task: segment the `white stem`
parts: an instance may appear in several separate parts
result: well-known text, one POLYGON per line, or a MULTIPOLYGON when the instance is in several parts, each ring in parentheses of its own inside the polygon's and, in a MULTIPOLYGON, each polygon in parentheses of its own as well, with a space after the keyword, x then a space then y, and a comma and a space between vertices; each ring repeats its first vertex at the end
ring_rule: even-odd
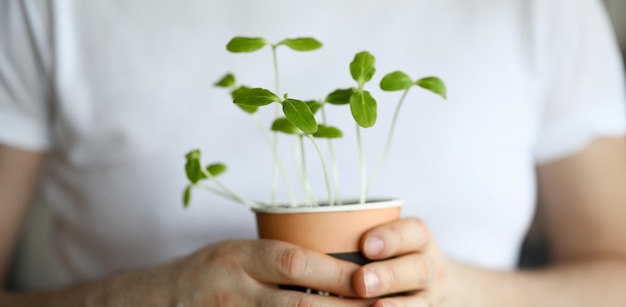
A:
MULTIPOLYGON (((273 136, 273 141, 272 146, 274 158, 272 177, 272 203, 275 207, 276 203, 276 198, 278 183, 279 169, 278 162, 279 158, 277 157, 278 153, 278 133, 274 131, 273 136)), ((280 97, 279 76, 277 57, 276 50, 276 46, 272 44, 272 49, 274 72, 275 90, 275 94, 280 97)), ((278 117, 280 109, 280 105, 277 105, 275 109, 275 116, 278 117)))
POLYGON ((279 167, 280 169, 285 182, 286 189, 287 189, 289 199, 292 207, 298 206, 297 205, 297 200, 295 196, 294 192, 287 174, 286 170, 282 161, 279 156, 279 167))
POLYGON ((220 196, 236 202, 239 202, 239 200, 224 192, 215 188, 204 184, 198 183, 194 185, 201 188, 202 188, 220 196))
POLYGON ((361 128, 357 123, 357 138, 359 154, 360 162, 361 184, 360 200, 360 204, 364 204, 366 199, 367 191, 367 182, 366 167, 365 156, 361 136, 361 128))
POLYGON ((292 187, 283 162, 279 152, 274 146, 273 142, 271 137, 261 122, 257 114, 251 114, 257 127, 262 133, 268 144, 272 149, 274 158, 274 165, 277 165, 280 172, 283 178, 287 192, 289 196, 290 202, 292 206, 297 206, 297 201, 292 187))
POLYGON ((321 150, 315 138, 308 134, 307 135, 308 137, 312 142, 319 156, 321 162, 324 175, 329 201, 329 206, 334 206, 334 199, 331 187, 329 174, 325 160, 321 150))
POLYGON ((255 112, 254 114, 250 114, 254 121, 256 126, 260 130, 264 137, 270 147, 272 146, 272 141, 271 137, 266 128, 260 120, 257 114, 255 112))
POLYGON ((331 159, 331 166, 335 191, 335 198, 337 201, 337 205, 342 205, 341 193, 340 182, 340 176, 339 172, 338 165, 334 151, 334 149, 331 141, 329 140, 328 142, 330 155, 331 159))
POLYGON ((229 189, 218 180, 205 169, 201 168, 202 171, 208 179, 215 183, 225 194, 229 195, 229 197, 238 202, 248 206, 252 208, 260 208, 264 207, 262 204, 252 201, 240 196, 229 189))
POLYGON ((381 160, 379 162, 375 172, 370 181, 366 190, 369 191, 382 170, 384 163, 385 163, 392 144, 392 140, 399 115, 400 110, 403 103, 410 89, 409 87, 402 95, 394 113, 394 115, 387 138, 387 140, 381 160))
POLYGON ((277 160, 277 156, 276 154, 278 150, 278 146, 277 135, 278 134, 274 133, 274 139, 272 149, 274 158, 272 172, 272 187, 271 202, 273 206, 276 206, 277 191, 278 183, 278 178, 279 170, 277 160))
POLYGON ((312 188, 308 177, 306 165, 306 157, 304 148, 304 144, 302 135, 298 135, 298 140, 300 167, 300 175, 304 190, 305 194, 306 204, 310 206, 317 205, 313 196, 312 188))
MULTIPOLYGON (((302 164, 301 149, 299 139, 299 137, 296 137, 296 141, 294 144, 294 162, 296 174, 304 192, 306 192, 306 184, 305 186, 304 175, 302 169, 302 164)), ((308 200, 307 196, 306 198, 306 193, 305 194, 305 204, 308 200)))
MULTIPOLYGON (((327 141, 329 150, 330 157, 330 161, 332 172, 332 179, 335 190, 335 198, 337 202, 337 205, 342 205, 342 200, 340 194, 341 191, 340 186, 340 178, 337 161, 332 140, 328 139, 327 141)), ((327 120, 325 108, 324 103, 321 108, 322 119, 324 124, 327 125, 327 120)))
POLYGON ((256 202, 252 201, 240 196, 237 194, 233 192, 224 186, 220 181, 213 177, 214 178, 210 178, 215 182, 215 184, 227 193, 231 195, 231 196, 235 198, 242 203, 252 208, 260 208, 264 207, 260 204, 256 202))
POLYGON ((285 167, 277 147, 275 148, 274 149, 275 165, 278 165, 278 169, 280 170, 282 176, 285 183, 285 185, 289 198, 292 207, 293 206, 297 206, 297 200, 296 198, 292 187, 285 167))
POLYGON ((272 45, 273 64, 274 68, 275 91, 275 94, 279 96, 280 97, 281 96, 280 92, 279 71, 278 65, 277 54, 276 50, 277 46, 276 45, 272 45))

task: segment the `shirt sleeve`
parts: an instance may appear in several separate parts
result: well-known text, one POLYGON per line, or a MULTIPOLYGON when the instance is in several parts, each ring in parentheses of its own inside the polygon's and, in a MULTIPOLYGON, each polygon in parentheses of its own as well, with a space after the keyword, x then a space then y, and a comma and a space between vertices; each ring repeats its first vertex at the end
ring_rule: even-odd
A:
POLYGON ((46 151, 51 145, 49 123, 50 118, 49 113, 51 97, 51 42, 49 34, 52 30, 47 1, 12 1, 0 1, 0 144, 36 151, 46 151))
POLYGON ((540 83, 539 96, 539 120, 534 149, 535 160, 539 163, 547 163, 575 153, 583 149, 597 137, 623 137, 626 133, 626 97, 624 68, 617 43, 604 7, 599 0, 568 0, 546 1, 541 0, 545 7, 544 13, 537 17, 543 20, 537 31, 538 61, 540 83))

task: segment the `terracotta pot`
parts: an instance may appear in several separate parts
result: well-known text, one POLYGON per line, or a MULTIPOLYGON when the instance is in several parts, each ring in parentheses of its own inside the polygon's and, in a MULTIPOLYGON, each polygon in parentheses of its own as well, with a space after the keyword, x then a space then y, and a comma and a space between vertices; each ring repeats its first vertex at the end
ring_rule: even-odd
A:
MULTIPOLYGON (((370 201, 364 204, 347 203, 340 206, 294 207, 275 207, 255 210, 257 222, 258 234, 260 238, 279 240, 295 244, 302 247, 344 258, 346 254, 359 254, 361 236, 368 230, 378 225, 398 219, 403 202, 402 200, 383 200, 381 201, 370 201)), ((350 260, 356 262, 360 261, 350 260)))

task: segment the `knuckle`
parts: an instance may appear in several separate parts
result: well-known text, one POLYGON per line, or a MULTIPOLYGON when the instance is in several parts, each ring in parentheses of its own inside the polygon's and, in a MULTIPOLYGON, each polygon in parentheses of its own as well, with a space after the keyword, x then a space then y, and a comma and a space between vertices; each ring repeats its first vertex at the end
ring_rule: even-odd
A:
POLYGON ((412 218, 408 218, 409 223, 410 223, 421 233, 426 236, 427 235, 430 233, 427 225, 422 219, 415 217, 410 217, 412 218))
POLYGON ((305 252, 300 249, 296 248, 287 248, 282 251, 279 256, 278 272, 284 277, 290 280, 296 281, 305 278, 308 264, 308 260, 305 252))
POLYGON ((400 288, 401 284, 397 274, 396 274, 394 270, 389 270, 389 273, 390 283, 386 288, 387 292, 388 291, 392 289, 396 289, 400 288))
POLYGON ((427 224, 422 220, 418 218, 414 217, 409 219, 409 222, 417 235, 418 239, 417 238, 418 242, 416 242, 412 245, 418 244, 415 246, 418 248, 424 248, 429 243, 431 238, 430 231, 427 224))
POLYGON ((432 269, 430 263, 430 261, 425 257, 421 257, 415 262, 416 268, 416 275, 418 279, 417 281, 419 285, 424 285, 430 282, 432 274, 432 269))
POLYGON ((242 269, 241 258, 241 252, 236 246, 232 246, 228 244, 223 245, 219 245, 214 248, 209 250, 201 257, 200 262, 200 267, 205 268, 212 270, 213 269, 221 271, 225 270, 232 272, 239 271, 242 269))
POLYGON ((448 276, 448 266, 449 262, 444 258, 440 255, 433 255, 435 256, 430 256, 431 270, 432 268, 431 276, 433 279, 440 280, 447 280, 448 276))
POLYGON ((348 275, 348 274, 343 266, 339 266, 338 269, 337 277, 335 281, 338 285, 342 284, 344 281, 345 280, 349 278, 348 275))
POLYGON ((384 241, 384 250, 381 254, 385 256, 383 257, 388 257, 392 256, 402 249, 405 244, 405 237, 403 229, 400 225, 392 225, 385 230, 381 233, 384 241))
POLYGON ((238 253, 235 247, 225 244, 223 245, 218 245, 214 248, 209 251, 204 258, 206 264, 220 263, 224 262, 228 262, 232 261, 237 258, 238 253))

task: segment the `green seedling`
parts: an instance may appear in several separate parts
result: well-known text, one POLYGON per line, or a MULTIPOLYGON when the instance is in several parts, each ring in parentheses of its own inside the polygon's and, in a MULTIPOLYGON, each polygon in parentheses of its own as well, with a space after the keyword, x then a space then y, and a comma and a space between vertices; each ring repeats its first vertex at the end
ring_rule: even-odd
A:
POLYGON ((234 53, 255 52, 267 46, 271 47, 274 67, 275 90, 242 86, 238 86, 234 75, 229 73, 213 85, 229 89, 233 102, 252 117, 263 134, 272 150, 274 161, 272 187, 272 201, 266 204, 249 200, 235 193, 223 185, 217 178, 227 170, 223 163, 214 163, 205 167, 201 165, 200 151, 196 149, 186 155, 185 171, 189 182, 183 192, 183 202, 186 208, 191 200, 191 190, 195 187, 200 187, 232 200, 254 208, 258 208, 277 205, 276 200, 279 173, 282 173, 284 183, 290 196, 291 206, 300 204, 293 195, 281 156, 278 150, 278 133, 295 137, 298 150, 296 165, 296 169, 305 194, 305 204, 311 206, 318 205, 313 196, 311 184, 308 179, 304 151, 304 139, 308 139, 314 147, 319 157, 324 175, 329 205, 341 204, 338 165, 334 152, 333 141, 343 137, 343 131, 327 122, 326 105, 348 105, 356 126, 356 136, 358 145, 361 174, 360 202, 364 204, 369 189, 382 169, 392 143, 392 139, 401 107, 410 89, 415 85, 446 98, 446 85, 437 77, 422 78, 415 81, 403 72, 397 71, 388 74, 381 79, 380 88, 385 91, 404 91, 398 103, 392 120, 383 154, 374 175, 367 183, 366 163, 360 129, 373 127, 377 121, 377 101, 364 86, 375 76, 375 57, 366 51, 358 52, 349 66, 351 76, 356 83, 355 87, 334 90, 322 100, 300 100, 281 93, 276 49, 281 46, 285 46, 295 51, 311 51, 321 48, 322 44, 312 37, 285 39, 273 45, 263 38, 235 37, 226 46, 227 50, 234 53), (258 109, 275 104, 275 118, 271 124, 270 129, 266 129, 257 116, 258 109), (332 172, 332 181, 326 159, 316 139, 327 139, 332 172), (316 118, 321 113, 321 122, 316 118))

